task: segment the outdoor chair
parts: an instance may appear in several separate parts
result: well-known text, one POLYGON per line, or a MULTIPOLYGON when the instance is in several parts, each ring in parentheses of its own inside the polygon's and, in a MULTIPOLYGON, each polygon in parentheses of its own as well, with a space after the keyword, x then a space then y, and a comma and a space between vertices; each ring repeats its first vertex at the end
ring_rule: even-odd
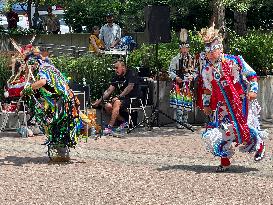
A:
POLYGON ((130 98, 130 103, 128 111, 129 113, 129 124, 131 128, 128 131, 128 133, 138 127, 149 127, 149 118, 147 114, 147 112, 149 108, 149 93, 150 95, 149 86, 146 84, 140 84, 140 93, 139 97, 130 98), (141 115, 141 119, 140 117, 141 115))

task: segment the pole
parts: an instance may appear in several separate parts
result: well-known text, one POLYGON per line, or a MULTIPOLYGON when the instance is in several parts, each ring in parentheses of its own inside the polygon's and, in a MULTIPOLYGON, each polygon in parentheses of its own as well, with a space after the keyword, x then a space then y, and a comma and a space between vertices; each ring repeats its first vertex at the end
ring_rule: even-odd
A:
POLYGON ((155 52, 156 68, 156 72, 157 88, 156 103, 155 109, 156 115, 156 124, 159 128, 159 111, 158 113, 159 107, 159 71, 158 56, 158 44, 157 42, 155 46, 156 54, 155 52))

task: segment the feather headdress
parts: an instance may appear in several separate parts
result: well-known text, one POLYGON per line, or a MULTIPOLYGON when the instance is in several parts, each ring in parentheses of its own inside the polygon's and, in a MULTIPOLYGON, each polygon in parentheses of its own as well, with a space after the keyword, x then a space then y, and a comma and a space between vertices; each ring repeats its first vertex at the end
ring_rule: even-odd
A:
POLYGON ((182 43, 186 43, 188 39, 188 31, 185 29, 181 29, 180 34, 180 40, 182 43))
POLYGON ((211 27, 207 28, 202 28, 200 32, 199 33, 200 36, 206 44, 213 42, 215 40, 219 40, 217 41, 222 42, 222 36, 219 32, 219 30, 214 28, 215 26, 214 22, 213 25, 211 27))
POLYGON ((187 30, 182 28, 180 32, 179 39, 180 41, 179 42, 180 46, 187 47, 189 47, 189 37, 188 32, 187 30))
POLYGON ((20 53, 21 53, 22 49, 21 45, 20 47, 19 44, 12 38, 10 38, 10 40, 15 49, 20 53))

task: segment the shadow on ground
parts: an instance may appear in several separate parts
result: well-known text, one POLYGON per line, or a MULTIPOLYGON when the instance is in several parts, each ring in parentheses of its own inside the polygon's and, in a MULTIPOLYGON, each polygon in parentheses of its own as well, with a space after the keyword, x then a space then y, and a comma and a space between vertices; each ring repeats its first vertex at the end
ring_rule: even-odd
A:
POLYGON ((25 164, 48 164, 49 162, 49 158, 47 157, 27 157, 9 156, 4 157, 6 158, 0 159, 0 165, 6 165, 21 166, 25 164))
POLYGON ((158 136, 162 137, 166 137, 183 136, 188 136, 188 137, 192 136, 192 135, 200 132, 201 128, 202 127, 193 127, 194 131, 194 132, 191 131, 187 129, 178 129, 174 126, 175 127, 165 127, 155 128, 150 131, 146 129, 138 129, 134 130, 126 136, 131 137, 158 137, 158 136))
POLYGON ((0 138, 7 138, 5 137, 12 138, 21 138, 21 135, 18 133, 14 131, 15 132, 0 132, 0 138))
POLYGON ((12 156, 8 156, 0 160, 0 166, 7 165, 17 166, 21 166, 29 164, 41 164, 56 165, 54 164, 60 165, 64 165, 78 163, 87 163, 83 161, 79 161, 72 159, 70 161, 66 162, 56 161, 52 161, 47 157, 22 157, 12 156))
MULTIPOLYGON (((159 168, 156 169, 159 171, 177 170, 192 171, 198 173, 196 174, 205 173, 215 173, 216 167, 217 166, 213 166, 195 165, 174 165, 172 166, 167 166, 159 168)), ((259 170, 255 168, 247 167, 236 165, 232 165, 229 170, 228 170, 224 173, 241 173, 254 172, 259 171, 259 170)))

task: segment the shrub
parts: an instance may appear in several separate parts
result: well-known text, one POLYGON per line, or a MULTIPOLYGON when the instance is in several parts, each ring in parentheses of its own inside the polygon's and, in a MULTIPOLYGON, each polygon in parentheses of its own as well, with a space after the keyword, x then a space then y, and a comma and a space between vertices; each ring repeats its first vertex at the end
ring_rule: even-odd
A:
POLYGON ((91 95, 91 99, 94 100, 99 97, 100 97, 102 92, 109 86, 109 82, 111 81, 113 72, 112 66, 114 59, 110 56, 105 56, 88 55, 77 58, 73 58, 65 56, 60 57, 52 59, 54 65, 62 72, 73 81, 78 83, 82 83, 85 77, 87 84, 90 84, 91 95))
MULTIPOLYGON (((52 58, 53 64, 67 76, 71 77, 71 80, 80 83, 84 77, 91 88, 91 99, 94 100, 100 97, 102 93, 109 85, 113 74, 112 65, 115 59, 111 56, 103 55, 104 56, 91 55, 87 55, 77 58, 73 58, 66 56, 52 58)), ((243 37, 239 37, 233 34, 229 38, 227 46, 229 48, 227 52, 234 54, 241 54, 245 59, 256 71, 258 75, 265 75, 273 73, 273 37, 272 32, 268 33, 265 33, 261 31, 254 31, 243 37)), ((158 45, 158 62, 155 57, 155 45, 144 44, 138 49, 131 53, 128 58, 128 67, 135 69, 140 67, 151 70, 152 74, 156 72, 156 66, 158 65, 161 72, 167 72, 171 59, 179 52, 178 45, 178 34, 172 33, 172 42, 158 45)), ((3 95, 3 88, 4 84, 10 76, 11 72, 9 68, 10 54, 9 52, 2 52, 0 55, 0 99, 3 95)), ((190 31, 189 33, 191 40, 191 53, 196 54, 204 49, 203 43, 197 33, 198 32, 190 31)))
POLYGON ((249 32, 246 36, 240 37, 233 34, 228 43, 229 49, 229 53, 242 55, 248 64, 256 71, 258 75, 264 75, 273 74, 273 33, 271 32, 264 32, 260 30, 258 31, 253 31, 249 32))
MULTIPOLYGON (((228 48, 226 52, 237 55, 242 55, 248 64, 256 71, 258 75, 262 76, 264 75, 273 74, 273 32, 266 32, 262 30, 254 30, 249 32, 246 36, 240 37, 232 32, 228 33, 230 34, 228 38, 226 47, 228 48)), ((133 67, 143 67, 146 69, 150 69, 154 74, 156 70, 156 65, 160 66, 159 67, 160 71, 167 71, 169 64, 171 60, 178 52, 178 34, 173 33, 171 43, 159 44, 158 57, 158 61, 156 61, 155 56, 155 45, 144 44, 137 50, 130 54, 129 59, 129 65, 133 67)), ((204 44, 199 36, 196 31, 189 31, 191 50, 190 49, 191 54, 196 54, 204 50, 204 44)))
MULTIPOLYGON (((113 72, 112 67, 114 59, 110 56, 101 56, 87 55, 76 59, 65 56, 60 57, 51 59, 54 65, 63 73, 73 81, 78 83, 82 83, 85 77, 87 84, 90 84, 91 94, 91 99, 93 100, 101 96, 101 94, 109 85, 110 80, 111 82, 113 72)), ((1 101, 3 98, 3 88, 6 82, 11 75, 11 70, 9 69, 10 57, 9 53, 0 53, 0 88, 1 92, 0 95, 1 101)))
POLYGON ((5 84, 11 75, 11 69, 9 67, 11 56, 9 52, 1 52, 0 55, 0 99, 2 102, 4 90, 3 89, 5 85, 5 84))

